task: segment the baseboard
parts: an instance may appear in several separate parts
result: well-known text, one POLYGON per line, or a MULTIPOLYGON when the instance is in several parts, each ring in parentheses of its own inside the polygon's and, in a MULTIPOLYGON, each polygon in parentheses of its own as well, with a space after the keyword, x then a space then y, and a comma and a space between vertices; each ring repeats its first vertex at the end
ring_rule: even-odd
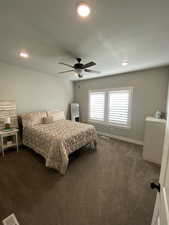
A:
POLYGON ((143 142, 138 140, 131 139, 126 137, 119 136, 107 133, 101 132, 98 131, 97 133, 101 135, 102 135, 116 139, 127 142, 139 145, 143 146, 143 142))

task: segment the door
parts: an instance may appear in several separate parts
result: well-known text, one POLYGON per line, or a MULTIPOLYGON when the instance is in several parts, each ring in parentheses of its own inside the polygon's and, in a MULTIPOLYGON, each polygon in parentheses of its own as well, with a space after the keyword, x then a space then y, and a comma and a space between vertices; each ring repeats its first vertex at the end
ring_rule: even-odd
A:
POLYGON ((151 225, 169 225, 169 116, 167 122, 166 127, 166 131, 164 140, 163 153, 162 160, 160 177, 159 182, 159 184, 155 184, 153 183, 151 184, 152 188, 156 188, 157 190, 157 195, 156 200, 153 217, 151 225))

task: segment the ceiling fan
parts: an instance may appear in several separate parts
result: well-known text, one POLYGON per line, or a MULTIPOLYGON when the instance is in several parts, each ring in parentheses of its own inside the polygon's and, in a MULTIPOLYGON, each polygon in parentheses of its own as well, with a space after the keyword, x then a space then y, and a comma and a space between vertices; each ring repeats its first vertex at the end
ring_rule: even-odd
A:
POLYGON ((58 64, 64 65, 73 69, 65 71, 62 72, 57 73, 59 74, 62 74, 70 72, 74 72, 73 71, 77 74, 79 78, 82 78, 83 76, 83 72, 91 73, 95 73, 99 74, 101 72, 97 71, 88 69, 88 68, 96 65, 96 63, 92 61, 88 63, 84 64, 81 63, 82 59, 80 58, 76 58, 77 62, 77 63, 73 65, 73 66, 66 63, 61 62, 58 64))

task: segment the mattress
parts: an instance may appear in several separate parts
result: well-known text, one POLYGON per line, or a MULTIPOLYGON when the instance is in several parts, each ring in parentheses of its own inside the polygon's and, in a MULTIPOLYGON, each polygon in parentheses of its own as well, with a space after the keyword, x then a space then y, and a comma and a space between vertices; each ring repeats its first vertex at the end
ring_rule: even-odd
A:
POLYGON ((86 124, 74 122, 67 120, 59 120, 55 122, 50 124, 40 124, 32 126, 28 126, 23 128, 23 144, 31 148, 45 158, 46 166, 58 170, 61 174, 65 174, 68 166, 69 158, 69 154, 75 151, 88 144, 94 147, 96 143, 97 135, 94 126, 86 124))

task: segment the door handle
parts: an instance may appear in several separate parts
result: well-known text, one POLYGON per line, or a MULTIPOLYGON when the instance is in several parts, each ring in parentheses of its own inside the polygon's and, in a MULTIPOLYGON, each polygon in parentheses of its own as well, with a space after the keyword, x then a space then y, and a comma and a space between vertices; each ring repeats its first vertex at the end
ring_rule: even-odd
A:
POLYGON ((151 189, 156 189, 159 193, 161 188, 160 183, 151 182, 150 185, 151 189))

